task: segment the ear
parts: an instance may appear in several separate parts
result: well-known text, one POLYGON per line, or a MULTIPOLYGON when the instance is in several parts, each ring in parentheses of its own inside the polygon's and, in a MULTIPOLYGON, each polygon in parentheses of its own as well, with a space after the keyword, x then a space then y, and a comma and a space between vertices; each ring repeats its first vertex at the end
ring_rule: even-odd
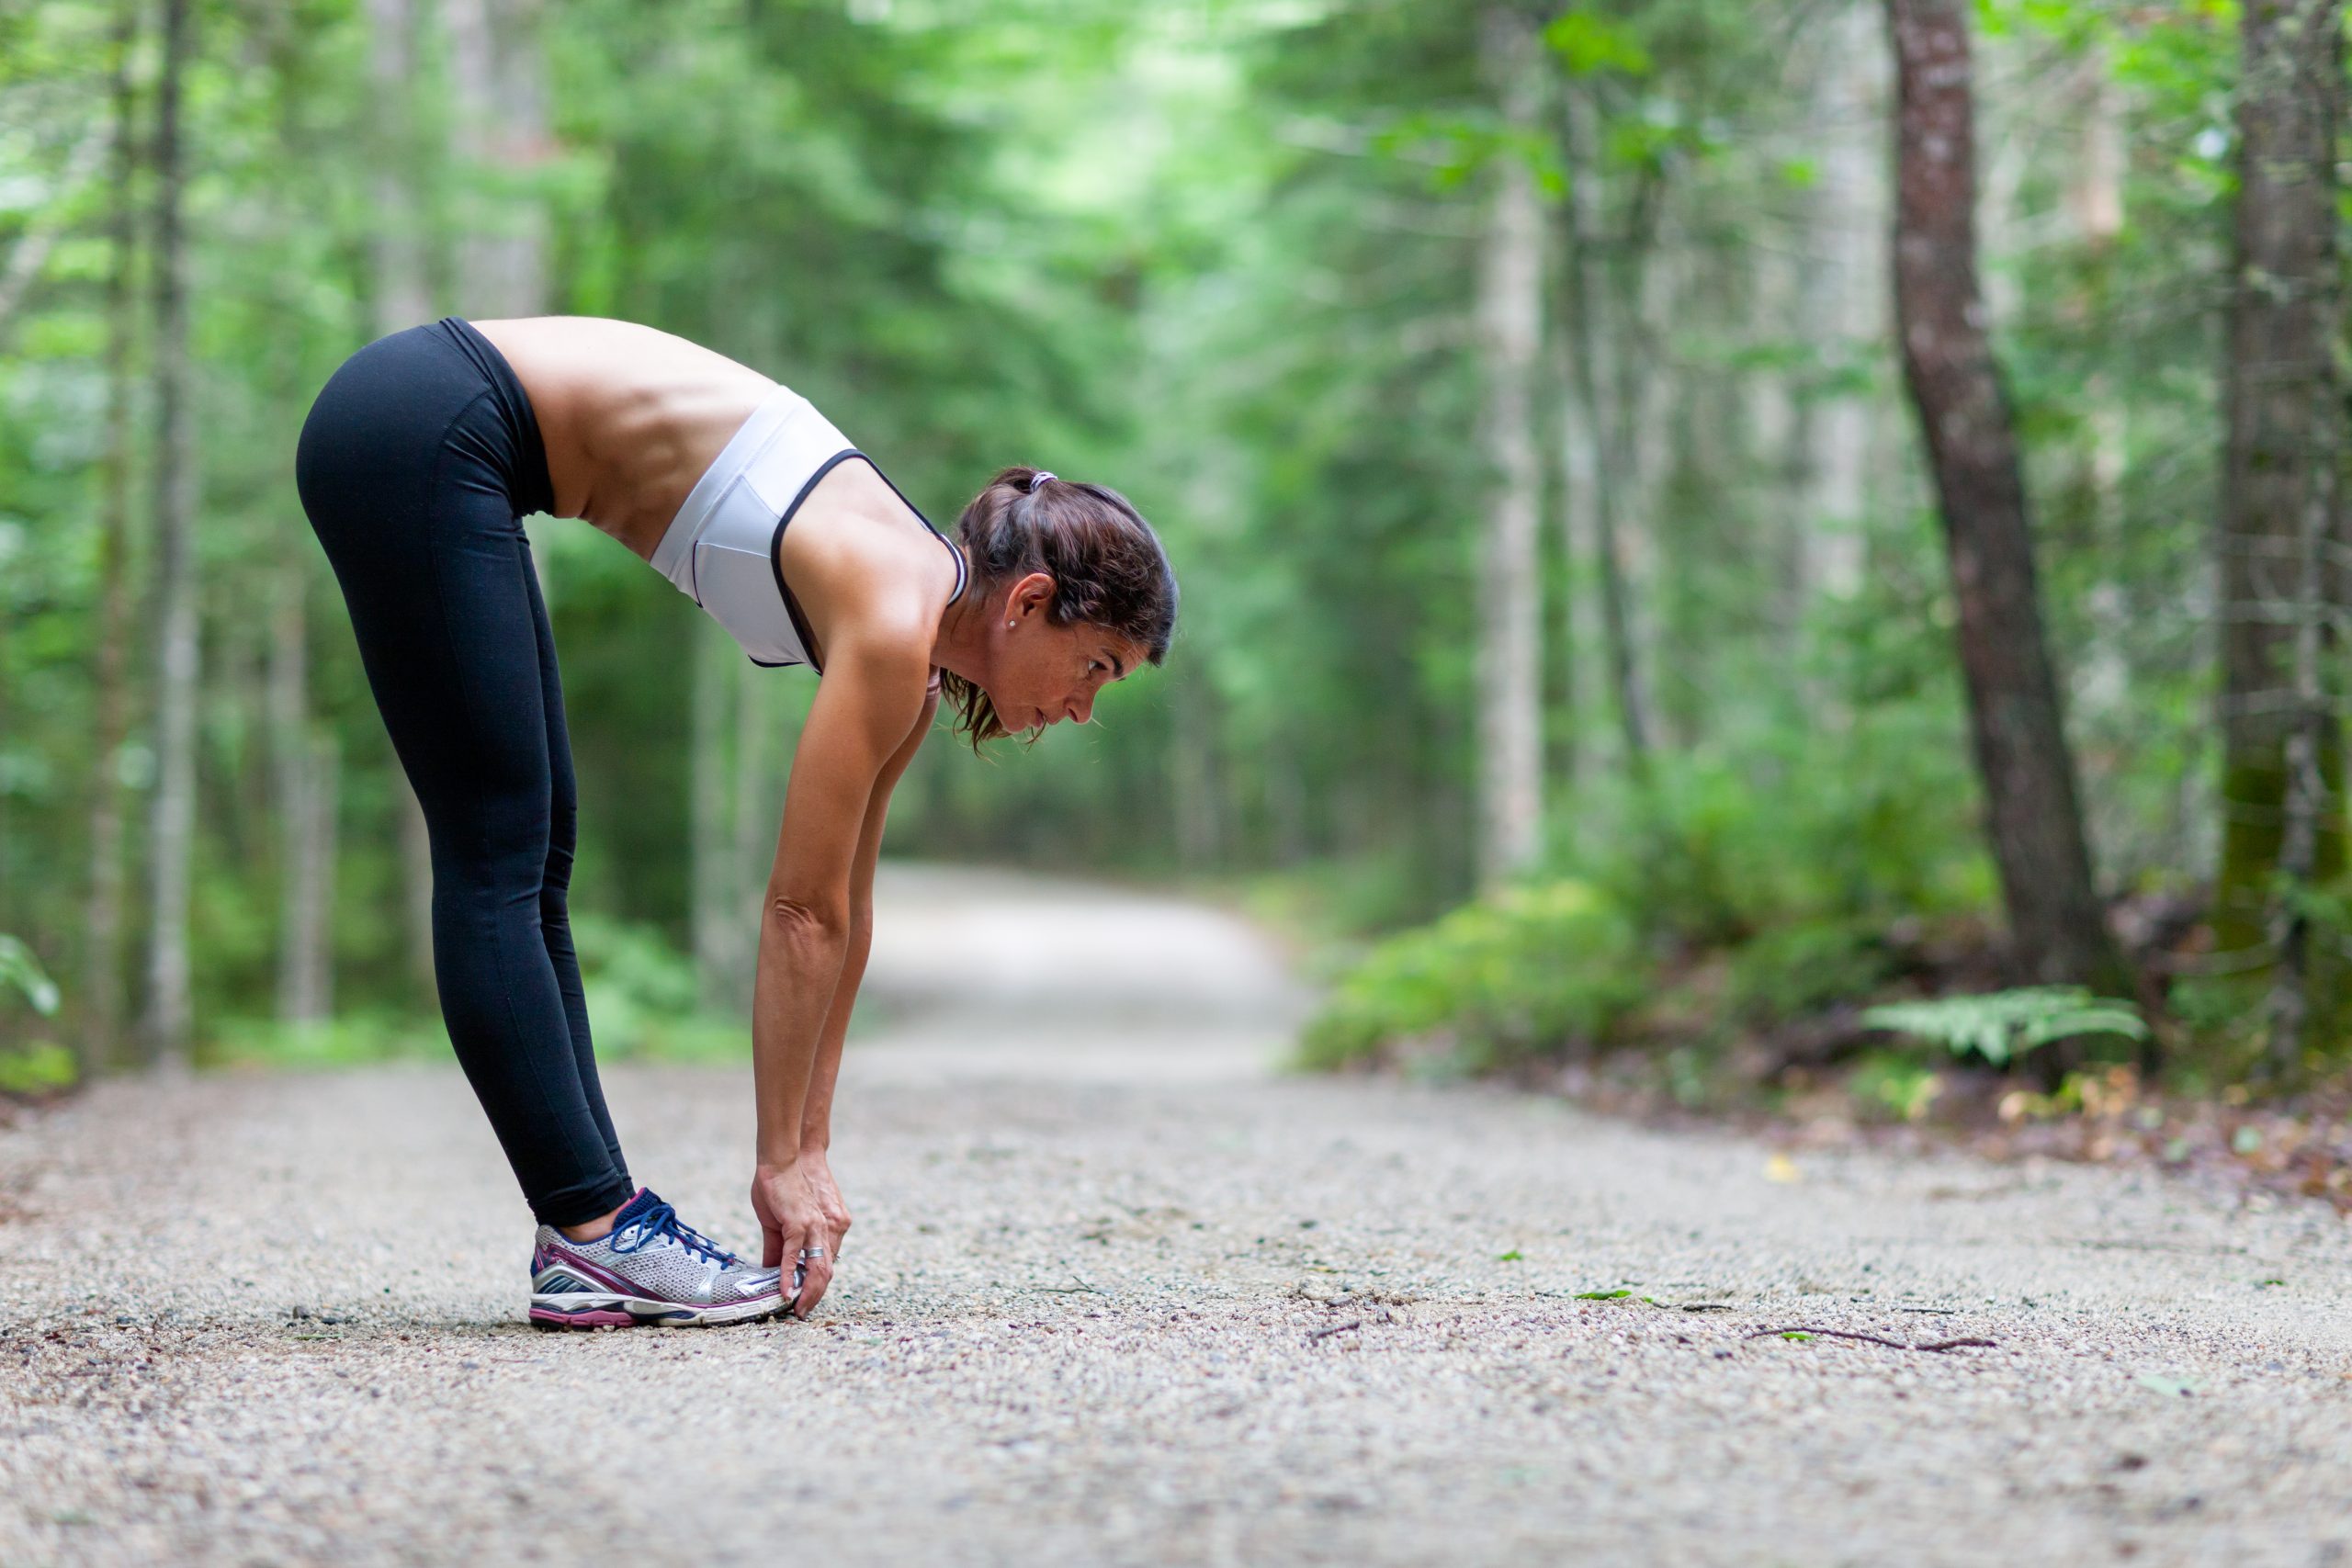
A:
POLYGON ((1041 615, 1051 603, 1057 585, 1056 580, 1048 573, 1035 570, 1017 581, 1010 590, 1006 613, 1009 618, 1026 618, 1033 615, 1041 615))

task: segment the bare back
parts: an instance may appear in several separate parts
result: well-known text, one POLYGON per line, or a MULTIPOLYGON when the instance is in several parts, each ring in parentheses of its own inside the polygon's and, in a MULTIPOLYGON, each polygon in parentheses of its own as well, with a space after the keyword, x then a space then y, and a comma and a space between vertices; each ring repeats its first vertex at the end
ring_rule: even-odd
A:
POLYGON ((775 384, 771 378, 711 350, 651 327, 594 317, 543 317, 472 322, 506 359, 532 401, 545 445, 557 515, 585 520, 648 558, 699 476, 775 384))
MULTIPOLYGON (((471 322, 507 360, 531 401, 545 446, 557 515, 585 520, 649 561, 696 482, 777 384, 769 377, 687 340, 639 324, 592 317, 539 317, 471 322)), ((824 474, 779 544, 779 570, 798 595, 821 647, 830 640, 836 608, 858 598, 855 583, 870 580, 907 583, 936 611, 954 594, 958 574, 912 511, 868 463, 845 463, 824 474)))

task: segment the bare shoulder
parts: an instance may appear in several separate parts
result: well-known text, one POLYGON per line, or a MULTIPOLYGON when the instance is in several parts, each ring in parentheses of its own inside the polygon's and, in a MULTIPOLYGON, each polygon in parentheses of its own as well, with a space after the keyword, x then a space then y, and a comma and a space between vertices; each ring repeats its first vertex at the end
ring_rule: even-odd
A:
POLYGON ((850 460, 837 464, 819 480, 778 540, 779 565, 813 617, 825 621, 815 628, 829 651, 852 640, 891 661, 911 660, 927 674, 941 613, 956 591, 956 558, 868 463, 850 460))

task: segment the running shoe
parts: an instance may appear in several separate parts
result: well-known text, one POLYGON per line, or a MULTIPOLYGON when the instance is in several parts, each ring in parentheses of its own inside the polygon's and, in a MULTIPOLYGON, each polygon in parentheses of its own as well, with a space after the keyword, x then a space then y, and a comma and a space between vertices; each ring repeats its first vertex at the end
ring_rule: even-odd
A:
POLYGON ((552 1226, 538 1227, 532 1261, 531 1324, 537 1326, 586 1328, 643 1325, 683 1326, 742 1323, 775 1314, 797 1297, 798 1269, 791 1296, 782 1289, 779 1269, 753 1268, 678 1220, 672 1206, 641 1188, 616 1216, 611 1232, 592 1242, 572 1241, 552 1226))

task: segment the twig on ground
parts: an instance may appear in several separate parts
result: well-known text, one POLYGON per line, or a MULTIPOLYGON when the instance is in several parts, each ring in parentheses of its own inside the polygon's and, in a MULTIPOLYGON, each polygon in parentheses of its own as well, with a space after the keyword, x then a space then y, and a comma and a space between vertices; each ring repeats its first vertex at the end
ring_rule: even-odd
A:
POLYGON ((1344 1324, 1329 1326, 1311 1332, 1307 1337, 1309 1343, 1314 1342, 1343 1333, 1362 1328, 1363 1319, 1356 1319, 1344 1324))
POLYGON ((1742 1337, 1748 1339, 1777 1336, 1802 1335, 1834 1337, 1865 1342, 1906 1351, 1941 1353, 1962 1348, 1997 1348, 1997 1342, 1987 1338, 1967 1337, 1926 1344, 1908 1344, 1869 1334, 1808 1326, 1759 1329, 1742 1337))

